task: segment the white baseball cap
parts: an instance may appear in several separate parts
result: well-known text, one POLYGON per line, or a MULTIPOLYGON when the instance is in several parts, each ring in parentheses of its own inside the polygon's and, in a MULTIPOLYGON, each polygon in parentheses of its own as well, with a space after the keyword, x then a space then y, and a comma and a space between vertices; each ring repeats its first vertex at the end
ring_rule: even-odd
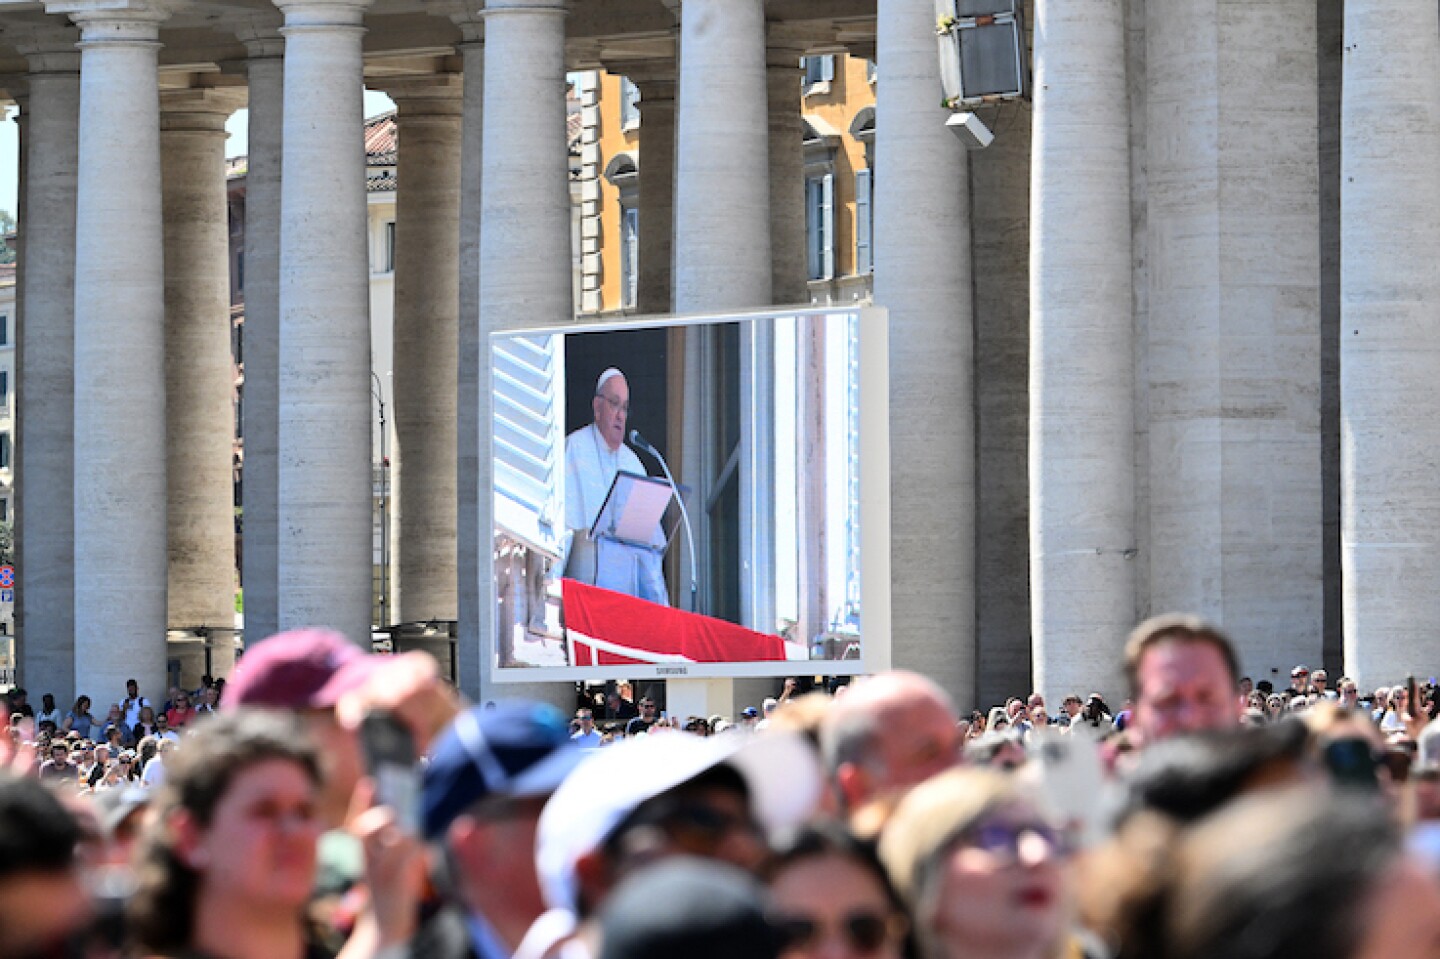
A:
POLYGON ((800 736, 788 733, 732 734, 705 738, 679 732, 664 732, 631 739, 604 749, 569 775, 544 807, 537 828, 536 855, 537 876, 548 908, 578 912, 575 866, 584 855, 601 846, 630 813, 645 802, 689 781, 717 765, 728 764, 740 774, 749 790, 751 811, 767 833, 797 825, 813 812, 822 794, 822 772, 814 749, 800 736))

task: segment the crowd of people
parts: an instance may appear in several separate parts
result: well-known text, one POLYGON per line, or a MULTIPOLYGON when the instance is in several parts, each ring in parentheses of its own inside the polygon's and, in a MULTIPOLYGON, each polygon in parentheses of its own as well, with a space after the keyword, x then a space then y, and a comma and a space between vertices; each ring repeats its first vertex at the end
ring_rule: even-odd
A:
POLYGON ((132 785, 147 787, 163 782, 165 754, 177 746, 194 721, 216 714, 226 681, 205 675, 199 689, 192 691, 172 687, 163 705, 157 706, 141 693, 136 679, 127 680, 125 698, 110 704, 103 721, 94 717, 91 697, 81 694, 69 710, 60 710, 52 693, 43 693, 38 711, 30 702, 27 689, 16 687, 0 696, 9 719, 10 740, 34 750, 38 778, 54 784, 75 784, 81 791, 94 792, 132 785))
POLYGON ((1233 646, 1218 628, 1191 617, 1160 617, 1138 626, 1123 657, 1130 698, 1114 710, 1096 693, 1067 694, 1053 716, 1038 693, 962 717, 946 692, 924 676, 897 670, 807 692, 790 680, 773 697, 734 716, 667 717, 654 697, 617 686, 566 715, 548 704, 508 700, 467 707, 426 654, 368 655, 325 629, 287 632, 254 645, 229 678, 152 706, 133 685, 100 723, 83 702, 62 717, 49 696, 37 712, 20 689, 10 694, 11 734, 0 740, 0 958, 159 956, 252 959, 452 957, 535 959, 1272 959, 1418 959, 1440 948, 1440 695, 1412 677, 1362 698, 1354 682, 1297 666, 1285 691, 1243 678, 1233 646), (150 742, 160 775, 121 757, 150 742))

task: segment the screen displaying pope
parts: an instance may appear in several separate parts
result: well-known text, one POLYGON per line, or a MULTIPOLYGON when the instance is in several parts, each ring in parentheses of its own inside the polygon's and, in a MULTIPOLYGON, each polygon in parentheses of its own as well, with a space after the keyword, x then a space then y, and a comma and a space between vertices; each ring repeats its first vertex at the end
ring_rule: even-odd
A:
MULTIPOLYGON (((591 541, 588 535, 619 471, 647 475, 636 453, 625 444, 630 398, 628 383, 623 373, 612 366, 599 375, 592 403, 593 422, 567 436, 565 447, 566 465, 565 506, 567 527, 572 531, 568 574, 598 586, 668 606, 668 598, 659 553, 605 540, 591 541), (589 571, 593 558, 593 581, 589 571)), ((657 529, 652 542, 663 546, 662 533, 657 529)))

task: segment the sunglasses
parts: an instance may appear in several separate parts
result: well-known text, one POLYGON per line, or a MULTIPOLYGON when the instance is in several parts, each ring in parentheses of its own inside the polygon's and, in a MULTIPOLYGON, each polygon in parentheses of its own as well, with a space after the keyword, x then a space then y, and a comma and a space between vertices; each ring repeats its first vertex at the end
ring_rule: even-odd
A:
POLYGON ((890 923, 883 914, 857 910, 833 922, 812 917, 785 915, 774 917, 772 923, 781 936, 784 949, 809 948, 815 946, 824 936, 838 934, 856 951, 873 952, 880 948, 890 935, 890 923))
POLYGON ((1064 833, 1047 823, 1037 821, 1016 823, 994 821, 981 824, 965 835, 964 844, 998 856, 1002 856, 1018 860, 1020 843, 1023 837, 1028 835, 1040 838, 1057 854, 1063 855, 1070 850, 1070 844, 1064 833))
POLYGON ((683 801, 673 804, 665 804, 630 824, 630 828, 612 838, 617 842, 624 842, 624 833, 630 833, 633 828, 656 828, 669 836, 672 841, 689 853, 704 856, 713 856, 724 841, 734 833, 741 832, 759 837, 761 829, 751 818, 735 815, 694 801, 683 801))

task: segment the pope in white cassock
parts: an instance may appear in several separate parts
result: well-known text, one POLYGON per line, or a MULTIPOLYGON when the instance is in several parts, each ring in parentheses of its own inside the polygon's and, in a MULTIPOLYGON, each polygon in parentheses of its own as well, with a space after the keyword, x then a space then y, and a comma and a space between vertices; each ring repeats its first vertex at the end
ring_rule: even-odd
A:
MULTIPOLYGON (((629 386, 623 373, 612 366, 599 376, 592 404, 594 418, 593 423, 566 436, 566 479, 565 492, 566 526, 574 533, 570 552, 573 561, 578 552, 593 546, 595 553, 595 585, 657 603, 669 605, 659 554, 608 541, 588 542, 588 533, 603 505, 618 471, 647 475, 635 452, 624 444, 629 410, 629 386)), ((664 543, 657 529, 654 542, 664 543)))

